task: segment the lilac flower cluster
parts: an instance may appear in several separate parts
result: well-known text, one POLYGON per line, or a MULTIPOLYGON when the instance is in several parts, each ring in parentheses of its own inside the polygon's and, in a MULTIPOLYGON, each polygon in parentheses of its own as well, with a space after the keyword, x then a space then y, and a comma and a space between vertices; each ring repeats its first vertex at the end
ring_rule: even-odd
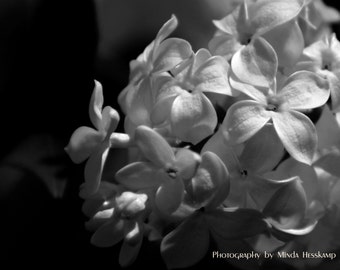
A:
MULTIPOLYGON (((124 114, 124 133, 115 132, 120 118, 116 110, 108 106, 104 107, 102 85, 97 81, 90 101, 89 116, 94 127, 80 127, 73 134, 65 150, 76 164, 85 162, 85 180, 80 189, 80 195, 84 200, 83 211, 89 218, 86 227, 94 232, 91 241, 96 246, 107 247, 122 243, 118 262, 123 266, 129 266, 137 257, 144 240, 160 242, 160 252, 167 268, 183 268, 194 265, 204 258, 212 242, 222 251, 288 251, 292 250, 315 251, 330 251, 339 247, 340 241, 328 241, 335 233, 336 225, 340 225, 340 135, 340 44, 329 25, 340 20, 340 14, 319 0, 251 0, 235 2, 235 8, 222 19, 213 22, 217 29, 207 47, 194 52, 188 41, 170 36, 179 24, 174 15, 162 26, 155 38, 137 58, 130 62, 130 82, 119 96, 118 100, 124 114), (110 158, 120 147, 128 157, 122 168, 112 169, 118 157, 110 158)), ((291 262, 297 267, 320 262, 306 260, 302 262, 291 262)))

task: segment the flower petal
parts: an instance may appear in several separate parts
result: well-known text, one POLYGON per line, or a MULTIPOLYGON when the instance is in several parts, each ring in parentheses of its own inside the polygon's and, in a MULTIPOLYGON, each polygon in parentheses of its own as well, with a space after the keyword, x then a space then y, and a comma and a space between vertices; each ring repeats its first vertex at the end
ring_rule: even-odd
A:
POLYGON ((291 20, 275 28, 263 35, 263 36, 272 46, 277 54, 279 66, 284 67, 290 67, 294 66, 299 59, 301 55, 304 48, 304 40, 303 35, 299 26, 296 20, 291 20))
POLYGON ((178 170, 178 173, 181 178, 185 180, 190 179, 194 176, 196 172, 198 167, 202 161, 201 156, 195 152, 185 148, 180 148, 176 153, 176 166, 178 170))
POLYGON ((85 181, 84 185, 81 191, 80 192, 80 196, 84 198, 89 196, 93 194, 98 190, 100 183, 103 170, 105 163, 109 150, 109 149, 108 145, 103 143, 92 153, 90 157, 87 161, 85 167, 84 173, 85 181))
POLYGON ((134 190, 138 190, 152 188, 157 187, 162 184, 162 178, 159 174, 159 169, 149 162, 135 162, 125 166, 116 173, 115 178, 118 182, 129 189, 134 190))
POLYGON ((99 81, 95 80, 95 87, 94 87, 90 102, 89 109, 89 113, 90 119, 92 123, 96 128, 98 130, 100 130, 102 118, 102 108, 104 100, 103 95, 103 91, 101 83, 99 81))
POLYGON ((225 57, 225 59, 229 61, 231 59, 235 52, 239 50, 242 46, 235 37, 227 35, 220 35, 213 37, 210 41, 208 45, 210 51, 215 55, 220 55, 224 57, 225 57))
POLYGON ((263 34, 277 26, 289 21, 298 16, 303 6, 303 1, 295 0, 290 1, 284 0, 262 0, 264 1, 259 1, 249 6, 249 14, 251 25, 256 29, 258 34, 263 34))
POLYGON ((175 161, 175 157, 174 153, 172 149, 165 139, 158 133, 152 129, 146 126, 138 126, 135 131, 135 142, 136 144, 147 159, 151 161, 154 165, 160 168, 167 168, 172 165, 173 165, 175 161))
POLYGON ((239 170, 239 161, 236 154, 236 151, 232 145, 228 144, 228 143, 225 139, 223 133, 223 128, 220 127, 216 133, 206 142, 201 151, 202 154, 208 151, 211 152, 215 153, 223 162, 227 167, 230 172, 235 172, 233 171, 239 170))
POLYGON ((278 94, 278 98, 281 98, 286 106, 287 106, 291 109, 298 110, 312 109, 324 105, 327 101, 330 94, 328 82, 324 79, 316 74, 308 71, 298 71, 291 75, 287 80, 281 91, 278 94))
POLYGON ((233 104, 229 109, 224 120, 222 124, 226 130, 225 136, 233 142, 237 143, 241 143, 247 140, 257 133, 271 118, 269 112, 265 110, 264 106, 255 101, 245 100, 233 104))
POLYGON ((300 162, 305 163, 309 165, 312 163, 313 157, 317 147, 317 135, 315 127, 309 118, 303 114, 299 112, 295 111, 285 112, 273 113, 272 117, 274 126, 277 133, 279 137, 285 148, 292 157, 300 162))
POLYGON ((102 112, 102 120, 101 125, 103 130, 110 136, 116 129, 118 125, 120 118, 120 117, 117 111, 109 106, 105 106, 102 112))
POLYGON ((269 89, 264 88, 256 87, 252 85, 240 82, 238 78, 231 72, 229 79, 230 86, 234 89, 235 89, 245 94, 251 98, 259 102, 260 103, 264 104, 268 101, 266 96, 269 89))
POLYGON ((321 116, 315 125, 317 131, 318 139, 318 148, 320 149, 329 148, 339 143, 340 133, 340 127, 336 120, 336 119, 333 114, 330 110, 328 106, 324 106, 321 116))
POLYGON ((209 232, 203 219, 201 215, 195 214, 188 218, 175 229, 164 237, 161 243, 161 253, 166 265, 168 269, 181 268, 185 268, 194 265, 202 259, 205 255, 208 250, 209 246, 209 232))
POLYGON ((202 65, 198 68, 195 74, 195 77, 197 81, 195 91, 209 92, 221 94, 226 95, 232 95, 228 79, 229 71, 229 64, 223 57, 215 56, 210 58, 202 65))
POLYGON ((129 266, 134 263, 137 258, 142 245, 143 235, 142 233, 139 233, 137 237, 138 237, 137 243, 133 244, 133 245, 126 241, 124 241, 121 247, 119 255, 119 262, 120 266, 125 267, 129 266))
POLYGON ((259 212, 255 210, 247 209, 238 209, 235 211, 229 211, 215 210, 207 213, 205 216, 206 221, 209 225, 210 230, 217 235, 225 239, 231 239, 238 240, 256 235, 264 232, 267 228, 267 224, 263 219, 263 215, 259 212))
POLYGON ((91 243, 96 246, 99 247, 109 247, 114 245, 120 242, 124 237, 124 221, 122 220, 113 219, 113 220, 102 225, 93 235, 91 239, 91 243))
POLYGON ((319 167, 320 167, 327 172, 335 176, 340 177, 340 168, 339 163, 340 165, 340 152, 338 151, 331 151, 331 152, 323 156, 319 159, 312 165, 319 167))
POLYGON ((100 144, 104 137, 97 131, 93 129, 88 127, 82 126, 75 130, 72 135, 68 144, 65 149, 68 154, 74 163, 80 163, 87 159, 95 148, 96 146, 100 144))
POLYGON ((87 217, 92 218, 100 209, 107 209, 111 207, 111 206, 110 202, 109 204, 105 203, 105 201, 110 200, 119 192, 120 187, 106 181, 102 181, 104 182, 101 182, 98 190, 94 195, 90 197, 85 200, 82 206, 82 211, 87 217), (103 208, 103 204, 105 204, 105 207, 103 208))
POLYGON ((288 184, 292 181, 296 181, 296 177, 286 179, 282 180, 274 180, 268 179, 264 177, 260 177, 255 175, 252 175, 248 177, 247 182, 248 193, 253 201, 254 201, 258 210, 263 210, 263 209, 266 205, 274 193, 280 188, 288 184))
POLYGON ((269 218, 268 220, 273 226, 277 228, 288 229, 293 229, 298 228, 300 223, 304 219, 306 212, 307 204, 306 195, 301 183, 298 177, 297 180, 291 182, 277 190, 267 204, 262 213, 269 218))
POLYGON ((251 138, 246 142, 242 153, 240 157, 240 162, 247 170, 255 172, 259 174, 272 170, 279 162, 282 158, 284 154, 284 148, 272 124, 267 124, 258 132, 251 138))
POLYGON ((131 120, 137 125, 150 125, 150 112, 153 103, 152 92, 151 82, 149 77, 144 78, 136 87, 131 89, 131 95, 129 98, 131 103, 128 109, 128 115, 131 120))
POLYGON ((209 174, 209 176, 214 186, 214 193, 210 200, 205 207, 208 209, 213 209, 220 205, 225 199, 228 195, 230 190, 230 184, 229 173, 226 167, 222 161, 217 155, 212 152, 204 152, 202 155, 202 162, 199 168, 205 169, 209 174))
POLYGON ((333 72, 335 73, 330 73, 327 77, 328 82, 329 80, 330 87, 331 101, 332 107, 332 111, 337 112, 339 112, 340 110, 340 72, 333 72))
MULTIPOLYGON (((153 108, 151 112, 150 118, 152 123, 155 125, 159 125, 163 123, 168 120, 171 113, 171 109, 174 101, 177 97, 178 95, 177 91, 172 93, 168 93, 168 95, 162 95, 156 103, 153 108)), ((174 87, 171 89, 173 89, 178 87, 174 87)))
POLYGON ((176 16, 172 14, 170 19, 162 26, 157 35, 155 41, 156 46, 157 46, 175 30, 178 25, 178 21, 176 16))
POLYGON ((166 214, 170 214, 174 212, 180 205, 183 199, 184 193, 184 186, 182 180, 177 178, 173 179, 168 177, 164 182, 159 188, 156 193, 155 202, 157 207, 162 213, 166 214))
POLYGON ((191 93, 184 92, 175 99, 173 103, 171 114, 171 125, 174 135, 183 141, 192 143, 196 144, 208 136, 212 134, 217 124, 217 116, 215 110, 213 106, 207 97, 203 94, 199 92, 194 91, 191 95, 191 93))
POLYGON ((153 65, 154 63, 153 73, 159 73, 170 70, 176 66, 180 63, 185 59, 190 57, 193 53, 190 43, 182 39, 176 38, 171 38, 164 40, 156 50, 154 55, 155 59, 153 65))
POLYGON ((248 45, 243 47, 242 49, 235 53, 231 61, 231 67, 233 72, 240 81, 256 86, 265 87, 269 87, 275 79, 276 74, 278 65, 278 61, 276 53, 273 48, 265 39, 259 37, 252 40, 248 45))

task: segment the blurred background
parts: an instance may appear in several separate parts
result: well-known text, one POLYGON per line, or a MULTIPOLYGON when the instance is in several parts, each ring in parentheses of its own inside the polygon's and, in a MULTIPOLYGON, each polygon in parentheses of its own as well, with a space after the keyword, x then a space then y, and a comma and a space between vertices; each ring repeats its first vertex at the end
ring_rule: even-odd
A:
MULTIPOLYGON (((88 106, 95 78, 103 84, 105 104, 118 109, 117 96, 128 82, 130 60, 135 59, 154 38, 162 25, 175 13, 179 21, 179 26, 173 35, 188 40, 196 50, 207 45, 214 32, 214 27, 210 20, 222 18, 230 9, 232 5, 230 0, 51 0, 0 0, 0 103, 1 126, 0 157, 0 229, 0 262, 14 266, 35 267, 64 267, 68 266, 85 267, 92 265, 96 267, 112 267, 119 268, 117 256, 120 246, 104 249, 93 247, 90 243, 91 233, 86 231, 84 227, 85 217, 81 211, 82 200, 78 197, 78 189, 83 180, 83 165, 74 165, 64 151, 72 132, 81 125, 91 126, 88 115, 88 106)), ((140 255, 132 269, 150 265, 150 258, 154 267, 165 267, 159 257, 158 248, 148 245, 143 247, 140 255)), ((214 261, 212 267, 222 262, 214 261)), ((338 32, 338 24, 333 29, 338 32)))

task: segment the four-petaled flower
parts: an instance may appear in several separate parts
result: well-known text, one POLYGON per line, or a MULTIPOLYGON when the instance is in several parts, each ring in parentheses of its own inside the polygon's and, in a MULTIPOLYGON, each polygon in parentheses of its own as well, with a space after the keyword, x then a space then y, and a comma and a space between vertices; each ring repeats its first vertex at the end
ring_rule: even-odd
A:
POLYGON ((184 184, 183 179, 189 179, 194 175, 201 160, 199 155, 187 149, 181 149, 174 153, 174 151, 162 136, 152 129, 146 126, 140 126, 136 128, 134 140, 139 149, 146 160, 132 163, 124 167, 116 173, 116 180, 124 186, 135 191, 149 189, 155 189, 155 204, 158 210, 166 214, 171 214, 179 207, 182 202, 184 195, 184 184))
POLYGON ((178 24, 177 18, 173 15, 162 27, 159 31, 154 41, 149 44, 141 55, 137 59, 130 62, 130 82, 126 88, 121 92, 118 98, 118 101, 128 120, 132 122, 133 125, 146 125, 151 126, 150 119, 150 113, 153 107, 155 97, 154 82, 154 78, 161 74, 170 70, 180 63, 185 59, 189 58, 193 54, 190 43, 182 39, 176 38, 167 38, 176 28, 178 24))
POLYGON ((90 120, 96 129, 84 126, 77 128, 72 135, 69 143, 65 149, 74 163, 80 163, 88 159, 85 168, 85 181, 79 194, 83 197, 94 194, 98 190, 102 174, 103 169, 109 150, 111 146, 118 147, 126 147, 129 143, 129 138, 126 134, 118 133, 114 133, 117 127, 119 120, 119 115, 116 110, 115 110, 109 106, 102 108, 104 102, 102 88, 101 84, 97 81, 95 81, 95 86, 91 98, 89 109, 90 120))
POLYGON ((303 54, 300 60, 294 68, 294 70, 308 70, 318 74, 328 80, 330 87, 331 102, 332 106, 332 110, 336 112, 340 111, 340 43, 336 38, 335 34, 328 36, 324 36, 324 38, 312 44, 304 49, 303 54))
POLYGON ((106 182, 102 182, 97 193, 87 198, 84 203, 83 208, 84 213, 88 215, 90 219, 86 224, 87 229, 96 230, 91 239, 92 244, 99 247, 109 247, 115 245, 123 240, 119 256, 119 262, 121 266, 127 266, 133 263, 137 257, 141 246, 145 230, 144 221, 147 215, 148 209, 147 205, 148 201, 148 196, 143 193, 134 193, 129 191, 125 191, 113 184, 106 182))
MULTIPOLYGON (((280 83, 281 87, 277 90, 276 81, 277 60, 274 51, 270 54, 274 56, 268 63, 268 68, 261 71, 268 73, 260 74, 261 80, 257 80, 257 74, 248 76, 246 83, 240 82, 236 76, 230 79, 231 85, 236 89, 248 95, 252 100, 242 100, 237 102, 230 107, 223 122, 223 126, 225 129, 225 135, 230 140, 236 143, 242 143, 249 139, 269 122, 273 123, 276 132, 284 146, 291 156, 301 162, 311 164, 317 145, 317 136, 314 124, 303 112, 323 105, 327 102, 330 93, 327 80, 314 73, 307 71, 300 71, 292 74, 287 79, 280 83)), ((266 42, 258 38, 258 47, 262 47, 266 42)), ((249 59, 245 58, 243 65, 246 65, 249 59)))
MULTIPOLYGON (((259 37, 266 39, 274 48, 278 56, 280 66, 292 66, 299 58, 304 47, 303 35, 297 22, 297 18, 303 6, 302 1, 296 0, 266 0, 248 3, 245 1, 240 5, 231 13, 222 19, 213 21, 218 30, 214 38, 210 41, 209 46, 210 50, 215 54, 225 56, 228 60, 232 58, 235 53, 243 53, 243 49, 253 50, 253 40, 259 37)), ((255 51, 255 55, 250 55, 255 63, 259 58, 263 57, 260 51, 255 51)))
POLYGON ((228 80, 229 70, 229 65, 227 61, 220 56, 213 56, 205 49, 201 49, 189 59, 184 61, 175 68, 171 70, 171 76, 164 76, 158 78, 159 89, 156 98, 156 102, 151 115, 151 120, 156 126, 165 123, 169 123, 171 128, 171 134, 182 141, 189 142, 195 144, 213 133, 217 123, 217 117, 215 109, 211 102, 204 93, 210 93, 224 95, 232 95, 228 80))

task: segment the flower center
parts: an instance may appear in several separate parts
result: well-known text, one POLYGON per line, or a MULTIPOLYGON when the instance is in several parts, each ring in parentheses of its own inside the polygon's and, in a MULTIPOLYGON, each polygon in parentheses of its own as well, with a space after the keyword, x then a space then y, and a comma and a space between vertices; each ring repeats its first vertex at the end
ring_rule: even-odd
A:
POLYGON ((240 171, 241 177, 247 177, 248 175, 248 171, 245 169, 243 169, 240 171))
POLYGON ((252 34, 247 33, 243 33, 239 35, 239 41, 241 45, 247 45, 251 42, 252 38, 252 34))
POLYGON ((269 111, 274 111, 274 112, 278 111, 282 102, 280 101, 278 97, 274 96, 269 96, 267 99, 267 103, 266 110, 269 111))
POLYGON ((322 52, 322 67, 320 67, 324 70, 330 70, 331 72, 332 68, 332 64, 334 57, 334 56, 331 50, 326 50, 322 52))
POLYGON ((165 172, 167 173, 170 178, 175 179, 177 175, 178 171, 178 169, 173 167, 170 167, 166 168, 165 172))

